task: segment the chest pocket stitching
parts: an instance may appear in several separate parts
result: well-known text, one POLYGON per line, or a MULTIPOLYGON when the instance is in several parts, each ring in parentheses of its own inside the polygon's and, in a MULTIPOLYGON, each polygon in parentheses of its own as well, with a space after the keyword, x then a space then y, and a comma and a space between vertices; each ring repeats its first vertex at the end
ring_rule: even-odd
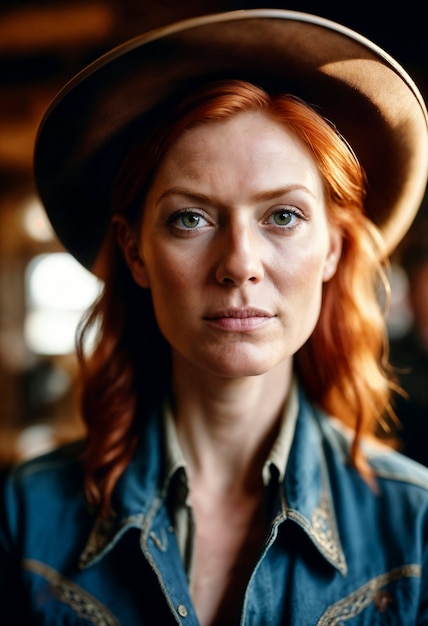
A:
POLYGON ((73 609, 78 616, 88 621, 94 626, 120 626, 120 624, 106 607, 90 594, 85 591, 77 584, 67 579, 55 570, 43 563, 33 560, 28 559, 23 561, 23 568, 41 576, 49 582, 54 596, 60 601, 73 609))
POLYGON ((339 626, 343 622, 351 619, 360 613, 374 601, 377 592, 388 583, 407 577, 421 577, 421 566, 413 564, 398 568, 374 578, 361 587, 330 607, 324 614, 318 622, 316 626, 339 626))

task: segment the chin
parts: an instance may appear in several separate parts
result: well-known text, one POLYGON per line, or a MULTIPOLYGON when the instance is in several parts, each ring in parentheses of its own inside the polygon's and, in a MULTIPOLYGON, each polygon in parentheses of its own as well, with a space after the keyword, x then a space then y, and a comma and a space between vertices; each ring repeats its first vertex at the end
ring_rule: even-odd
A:
POLYGON ((220 377, 232 379, 261 376, 266 374, 274 369, 284 362, 284 359, 278 360, 265 359, 267 360, 231 357, 229 358, 222 358, 220 362, 215 362, 207 363, 204 369, 220 377))

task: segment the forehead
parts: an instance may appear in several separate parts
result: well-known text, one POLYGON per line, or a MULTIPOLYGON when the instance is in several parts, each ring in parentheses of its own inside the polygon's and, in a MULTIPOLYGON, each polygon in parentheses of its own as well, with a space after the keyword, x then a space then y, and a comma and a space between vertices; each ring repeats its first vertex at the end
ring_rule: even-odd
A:
POLYGON ((240 112, 220 120, 210 120, 202 122, 182 132, 169 148, 160 163, 159 171, 173 165, 180 170, 192 168, 199 170, 212 163, 240 161, 254 167, 263 167, 276 161, 288 161, 289 165, 299 160, 305 162, 310 169, 316 168, 316 162, 311 152, 299 137, 284 123, 265 112, 256 111, 254 112, 240 112))
POLYGON ((270 112, 254 110, 256 111, 239 111, 218 119, 207 119, 196 122, 192 124, 179 134, 173 145, 181 143, 185 143, 189 136, 192 135, 192 141, 196 137, 232 133, 231 138, 238 134, 241 138, 252 136, 258 136, 259 138, 270 135, 279 139, 285 137, 294 139, 296 142, 300 142, 304 145, 294 132, 288 126, 286 121, 270 112))

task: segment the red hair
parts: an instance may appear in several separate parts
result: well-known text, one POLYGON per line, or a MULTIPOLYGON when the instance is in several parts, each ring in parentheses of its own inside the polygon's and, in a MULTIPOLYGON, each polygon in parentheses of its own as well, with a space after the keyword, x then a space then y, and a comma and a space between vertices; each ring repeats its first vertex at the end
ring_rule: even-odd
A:
MULTIPOLYGON (((394 385, 389 376, 385 359, 387 338, 384 316, 379 300, 378 287, 387 284, 382 268, 382 240, 374 225, 364 214, 365 176, 351 149, 333 126, 305 103, 290 95, 270 95, 260 88, 243 81, 227 80, 206 85, 183 100, 179 106, 163 114, 153 133, 144 136, 133 128, 133 145, 116 178, 112 192, 112 212, 124 215, 131 225, 138 226, 145 197, 154 174, 165 153, 183 131, 196 125, 227 118, 240 112, 263 111, 296 134, 310 150, 322 176, 329 221, 339 227, 343 236, 343 248, 336 275, 323 286, 323 301, 319 321, 312 335, 295 356, 296 371, 309 398, 355 431, 352 462, 363 474, 368 472, 358 444, 362 436, 375 433, 378 424, 392 413, 389 396, 394 385)), ((169 349, 157 326, 148 292, 136 286, 123 259, 111 227, 100 257, 105 290, 82 324, 78 339, 78 354, 82 369, 82 414, 87 427, 87 438, 84 460, 86 492, 90 502, 106 514, 114 486, 133 455, 138 438, 139 428, 152 401, 157 401, 169 382, 171 364, 169 349), (94 327, 97 331, 97 341, 91 354, 84 354, 85 337, 94 327)))

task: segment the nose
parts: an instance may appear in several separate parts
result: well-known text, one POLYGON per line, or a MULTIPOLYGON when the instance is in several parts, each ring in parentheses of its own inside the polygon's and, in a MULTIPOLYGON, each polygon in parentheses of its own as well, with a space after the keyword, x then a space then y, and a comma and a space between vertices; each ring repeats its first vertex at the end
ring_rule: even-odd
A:
POLYGON ((235 224, 231 224, 224 228, 219 245, 220 252, 216 269, 216 280, 222 284, 240 287, 248 283, 258 283, 263 278, 264 270, 262 259, 262 244, 255 228, 248 224, 245 225, 240 222, 235 224))

